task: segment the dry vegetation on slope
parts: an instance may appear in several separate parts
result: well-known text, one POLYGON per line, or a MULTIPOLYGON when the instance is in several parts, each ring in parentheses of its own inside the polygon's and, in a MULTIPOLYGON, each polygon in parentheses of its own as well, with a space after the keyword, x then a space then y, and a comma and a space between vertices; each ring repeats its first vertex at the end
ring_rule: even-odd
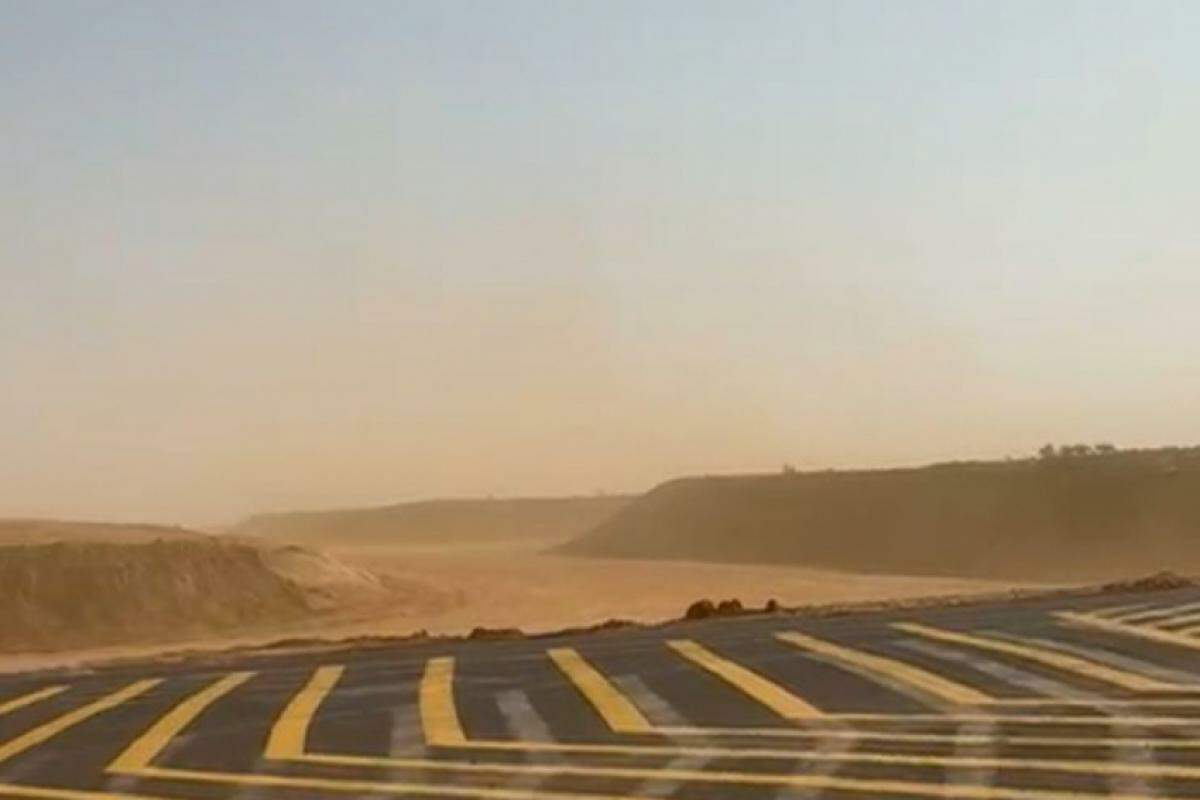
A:
POLYGON ((914 469, 681 479, 663 484, 589 533, 563 546, 559 551, 575 555, 793 564, 853 571, 1063 581, 1124 576, 1167 568, 1185 572, 1200 570, 1200 448, 1110 453, 1007 462, 946 464, 914 469))

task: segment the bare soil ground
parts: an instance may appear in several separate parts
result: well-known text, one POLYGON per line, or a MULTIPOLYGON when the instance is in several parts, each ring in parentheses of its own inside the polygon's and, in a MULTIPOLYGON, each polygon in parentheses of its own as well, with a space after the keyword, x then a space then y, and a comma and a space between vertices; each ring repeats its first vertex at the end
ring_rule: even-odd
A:
POLYGON ((406 610, 352 624, 353 632, 362 635, 420 629, 439 634, 463 634, 476 627, 515 628, 535 632, 593 624, 615 618, 649 623, 678 617, 696 598, 737 598, 746 606, 762 606, 769 598, 790 606, 980 593, 1033 585, 1007 581, 858 574, 790 566, 720 564, 678 561, 564 557, 544 552, 554 540, 502 545, 431 549, 380 546, 329 549, 343 563, 365 566, 405 582, 421 581, 449 594, 451 603, 406 610))
MULTIPOLYGON (((363 636, 401 636, 424 630, 431 634, 465 634, 477 627, 516 628, 532 633, 593 624, 615 618, 651 623, 678 617, 697 597, 738 598, 746 605, 762 605, 771 597, 788 606, 984 593, 1015 587, 1011 582, 851 574, 801 568, 619 559, 582 559, 545 553, 558 539, 527 540, 437 547, 372 544, 319 550, 275 545, 264 548, 262 561, 273 573, 301 585, 309 613, 301 613, 294 597, 284 613, 252 620, 254 624, 193 628, 177 635, 167 633, 160 603, 124 607, 120 631, 141 633, 89 642, 77 635, 45 638, 0 654, 0 672, 81 665, 119 659, 270 644, 282 639, 341 639, 363 636)), ((70 546, 77 570, 90 555, 115 558, 103 548, 70 546)), ((164 546, 150 546, 161 558, 164 546)))

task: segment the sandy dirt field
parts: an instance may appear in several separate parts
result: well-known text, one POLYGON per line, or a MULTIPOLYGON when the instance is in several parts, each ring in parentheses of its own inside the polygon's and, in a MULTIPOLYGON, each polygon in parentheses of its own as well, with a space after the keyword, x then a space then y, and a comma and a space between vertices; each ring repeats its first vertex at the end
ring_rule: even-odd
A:
POLYGON ((424 550, 384 546, 329 549, 339 560, 400 578, 437 587, 444 594, 433 604, 349 623, 356 631, 365 633, 425 629, 432 633, 466 633, 476 626, 496 628, 518 627, 530 633, 591 624, 614 618, 651 622, 679 617, 690 603, 704 596, 716 600, 735 597, 748 606, 761 606, 772 597, 786 606, 985 592, 1014 587, 1015 583, 966 579, 862 575, 792 567, 580 558, 543 554, 553 541, 424 550))
POLYGON ((650 622, 680 617, 687 605, 699 598, 738 598, 748 606, 761 605, 771 597, 788 606, 987 592, 1011 587, 1016 584, 976 580, 844 574, 803 568, 708 564, 685 562, 590 559, 543 554, 556 540, 524 541, 514 543, 435 548, 374 545, 325 549, 342 564, 371 571, 397 590, 381 599, 368 600, 274 628, 256 627, 253 632, 218 637, 0 655, 0 672, 57 666, 79 666, 113 659, 261 644, 292 638, 335 639, 368 635, 406 635, 423 629, 431 634, 465 634, 478 626, 539 632, 598 623, 613 618, 650 622))

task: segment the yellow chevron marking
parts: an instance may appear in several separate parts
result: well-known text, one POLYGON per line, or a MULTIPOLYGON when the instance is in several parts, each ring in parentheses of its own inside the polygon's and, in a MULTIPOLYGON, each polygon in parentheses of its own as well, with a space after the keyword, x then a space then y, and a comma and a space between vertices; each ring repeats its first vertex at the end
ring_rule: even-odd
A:
POLYGON ((1183 628, 1188 628, 1200 622, 1200 612, 1192 612, 1179 615, 1175 615, 1162 619, 1157 620, 1151 623, 1154 627, 1163 628, 1170 626, 1179 626, 1174 629, 1179 630, 1183 628))
POLYGON ((1200 601, 1184 604, 1178 604, 1173 606, 1161 607, 1122 616, 1118 620, 1127 624, 1148 624, 1168 617, 1180 615, 1195 611, 1200 608, 1200 601))
POLYGON ((1012 656, 1129 690, 1143 692, 1166 691, 1180 691, 1188 688, 1052 650, 913 623, 894 623, 895 628, 918 636, 1012 656))
POLYGON ((160 679, 143 679, 130 684, 93 702, 62 715, 0 745, 0 763, 8 760, 97 715, 114 708, 147 692, 159 684, 160 679))
POLYGON ((344 668, 339 665, 318 667, 308 682, 293 698, 275 722, 270 732, 264 754, 267 759, 283 759, 303 754, 309 727, 314 714, 329 693, 341 678, 344 668))
POLYGON ((593 667, 573 648, 558 648, 547 651, 551 659, 595 709, 614 732, 630 734, 654 732, 654 728, 635 705, 618 690, 612 683, 593 667))
POLYGON ((963 685, 904 662, 836 644, 797 632, 775 633, 778 639, 833 660, 910 686, 940 699, 962 705, 983 705, 995 702, 996 699, 974 688, 963 685))
POLYGON ((69 687, 58 685, 56 686, 49 686, 0 703, 0 716, 4 715, 60 694, 69 687))
POLYGON ((1142 602, 1138 603, 1106 607, 1087 612, 1097 616, 1116 619, 1142 611, 1153 607, 1153 603, 1142 602))
POLYGON ((214 702, 253 676, 252 672, 241 672, 228 675, 187 698, 160 718, 113 761, 107 769, 111 772, 128 773, 147 767, 175 736, 214 702))
POLYGON ((719 677, 783 718, 790 720, 804 720, 824 716, 820 710, 771 681, 749 669, 719 656, 691 640, 670 640, 667 645, 693 663, 719 677))
POLYGON ((1055 616, 1060 620, 1114 633, 1137 637, 1196 650, 1200 649, 1200 641, 1181 632, 1163 630, 1146 626, 1138 626, 1075 612, 1058 612, 1055 616))
POLYGON ((141 794, 132 794, 120 792, 76 790, 26 785, 6 784, 0 784, 0 797, 11 798, 34 798, 44 800, 170 800, 167 798, 150 796, 141 794))
MULTIPOLYGON (((681 770, 613 770, 633 779, 687 780, 686 775, 695 774, 706 776, 705 782, 717 784, 751 784, 864 794, 869 798, 892 795, 953 800, 1184 800, 1164 795, 1119 794, 964 785, 880 779, 863 779, 816 775, 749 775, 747 781, 737 774, 692 772, 681 770)), ((312 790, 352 794, 424 795, 433 797, 476 798, 483 800, 650 800, 639 796, 541 791, 535 789, 497 788, 450 785, 329 779, 275 775, 226 773, 152 768, 138 772, 139 777, 214 784, 312 790)), ((98 794, 90 796, 24 795, 66 800, 124 799, 120 795, 98 794)), ((534 768, 539 765, 512 765, 534 768)), ((432 766, 445 762, 429 761, 432 766)))
POLYGON ((419 696, 420 715, 426 743, 432 746, 456 746, 466 741, 466 736, 461 724, 453 694, 454 659, 450 657, 429 659, 420 685, 419 696))

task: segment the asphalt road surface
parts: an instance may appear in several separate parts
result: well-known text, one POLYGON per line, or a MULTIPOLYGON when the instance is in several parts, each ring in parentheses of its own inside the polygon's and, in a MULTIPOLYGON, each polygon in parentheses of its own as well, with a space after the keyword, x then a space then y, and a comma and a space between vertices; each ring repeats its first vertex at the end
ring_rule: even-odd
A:
POLYGON ((973 798, 979 800, 1079 800, 1083 798, 1200 798, 1200 590, 1177 591, 820 618, 779 615, 683 623, 662 628, 498 642, 428 643, 299 655, 250 656, 215 667, 189 663, 111 669, 74 677, 38 673, 0 679, 0 797, 90 800, 133 798, 288 798, 403 797, 496 800, 598 800, 602 798, 973 798))

